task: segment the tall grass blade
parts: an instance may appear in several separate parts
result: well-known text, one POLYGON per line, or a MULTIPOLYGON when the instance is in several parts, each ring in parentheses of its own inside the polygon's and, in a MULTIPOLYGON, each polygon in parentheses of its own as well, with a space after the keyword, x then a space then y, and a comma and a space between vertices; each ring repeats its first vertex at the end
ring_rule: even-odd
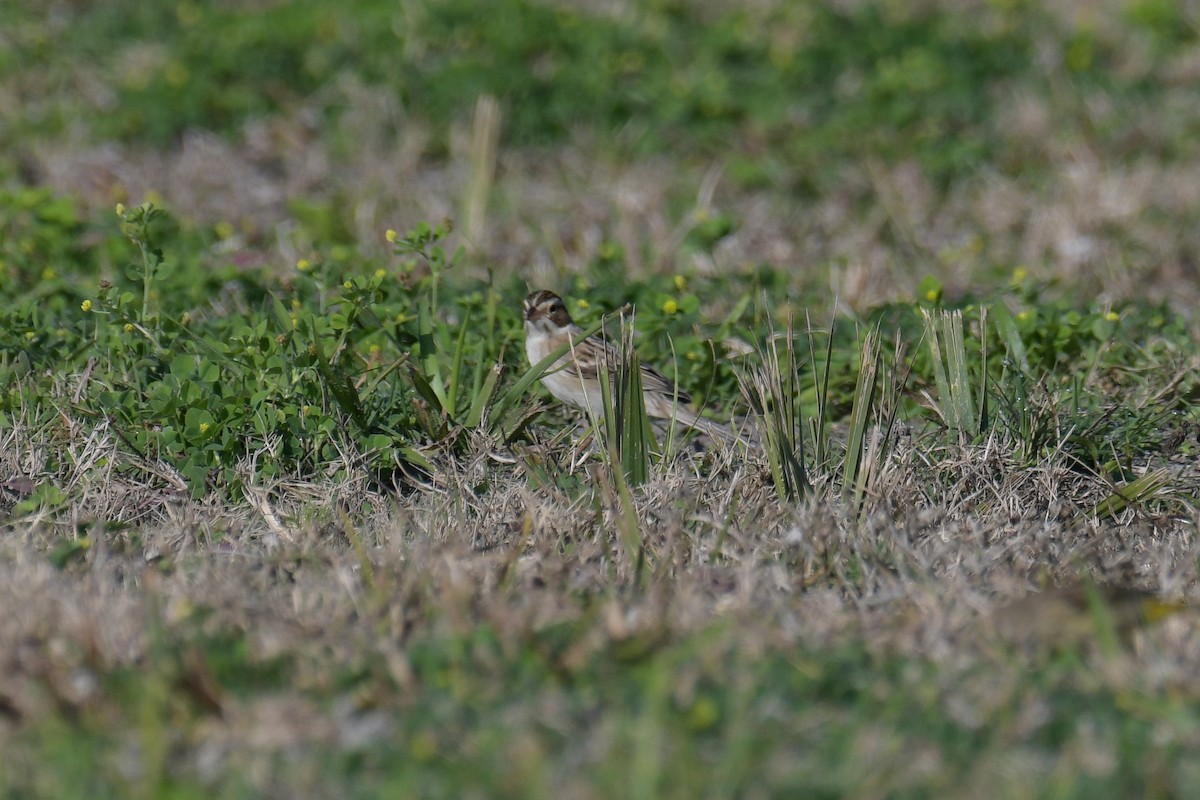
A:
POLYGON ((739 377, 739 383, 759 429, 777 495, 784 501, 796 501, 811 492, 811 487, 804 459, 803 420, 798 398, 799 381, 794 327, 790 319, 785 336, 773 334, 766 345, 759 348, 759 362, 739 377), (780 354, 781 339, 783 343, 783 358, 780 354))
POLYGON ((814 332, 810 316, 806 312, 806 330, 809 358, 813 371, 815 396, 817 412, 815 419, 811 420, 810 432, 812 441, 813 458, 812 465, 817 469, 828 467, 828 448, 828 409, 829 391, 832 368, 836 319, 831 316, 823 362, 819 362, 817 357, 814 332), (822 363, 821 369, 817 370, 817 363, 822 363))
POLYGON ((417 345, 418 357, 425 380, 432 391, 437 401, 434 405, 441 411, 449 410, 449 404, 445 389, 445 385, 434 337, 432 305, 429 297, 423 297, 418 306, 418 340, 417 345))
POLYGON ((457 401, 461 380, 462 365, 467 344, 467 338, 470 327, 470 312, 468 311, 460 325, 459 333, 452 356, 452 365, 448 374, 445 412, 453 417, 457 408, 457 401))
MULTIPOLYGON (((980 381, 977 392, 973 391, 965 342, 965 328, 962 312, 940 310, 935 314, 926 309, 922 309, 925 337, 930 350, 938 397, 934 400, 935 409, 948 429, 956 435, 960 443, 974 440, 985 430, 988 419, 987 398, 987 377, 986 362, 980 366, 980 381)), ((981 336, 986 337, 986 312, 981 312, 981 336)))
POLYGON ((942 315, 942 326, 946 344, 947 374, 950 387, 950 401, 953 405, 956 427, 972 439, 979 434, 978 423, 971 388, 965 347, 964 324, 961 310, 956 310, 942 315))
POLYGON ((876 400, 877 378, 881 361, 881 340, 877 328, 868 332, 861 347, 860 360, 853 401, 842 473, 842 485, 843 497, 851 500, 855 509, 861 503, 869 474, 874 471, 874 461, 863 459, 868 423, 876 400))
POLYGON ((649 474, 651 445, 653 437, 643 397, 640 363, 633 345, 633 326, 622 318, 615 364, 607 364, 600 370, 603 423, 599 429, 603 432, 603 444, 614 472, 619 470, 630 486, 640 486, 648 480, 649 474), (615 377, 615 386, 610 379, 615 377))

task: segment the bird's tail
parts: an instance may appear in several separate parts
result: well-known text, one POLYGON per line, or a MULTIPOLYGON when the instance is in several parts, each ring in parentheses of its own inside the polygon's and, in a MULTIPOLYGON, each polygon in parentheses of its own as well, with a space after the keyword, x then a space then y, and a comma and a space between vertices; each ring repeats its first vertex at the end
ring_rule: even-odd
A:
POLYGON ((716 440, 731 444, 751 445, 752 441, 748 436, 720 423, 706 419, 683 408, 676 408, 674 420, 677 424, 689 429, 694 428, 708 435, 716 440))

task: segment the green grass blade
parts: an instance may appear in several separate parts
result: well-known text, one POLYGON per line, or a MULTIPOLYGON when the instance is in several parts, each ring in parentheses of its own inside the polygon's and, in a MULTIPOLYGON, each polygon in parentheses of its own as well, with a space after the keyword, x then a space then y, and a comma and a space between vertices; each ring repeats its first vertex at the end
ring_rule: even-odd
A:
POLYGON ((503 369, 502 364, 495 364, 487 374, 482 385, 476 392, 467 416, 463 423, 469 428, 475 428, 479 426, 483 418, 485 409, 489 407, 492 398, 494 394, 498 379, 503 369))
POLYGON ((1135 480, 1114 486, 1114 492, 1095 506, 1092 514, 1098 518, 1115 516, 1131 506, 1144 504, 1170 482, 1170 471, 1164 468, 1148 472, 1135 480))
POLYGON ((862 460, 870 412, 874 405, 881 354, 880 339, 878 329, 872 329, 864 338, 860 353, 860 361, 853 401, 842 473, 842 491, 844 497, 851 499, 855 508, 859 507, 865 485, 866 466, 862 460))
POLYGON ((445 389, 445 382, 442 372, 434 337, 432 308, 428 297, 422 297, 418 307, 418 359, 426 382, 432 391, 436 400, 432 405, 449 415, 453 413, 453 409, 449 402, 445 389))
POLYGON ((614 441, 621 469, 631 486, 640 486, 648 480, 649 474, 651 428, 644 401, 640 362, 633 345, 632 323, 626 325, 623 320, 617 368, 617 383, 613 406, 604 408, 606 418, 615 417, 614 441))
POLYGON ((777 496, 782 500, 792 502, 805 496, 812 490, 804 460, 803 426, 802 412, 797 399, 797 361, 794 345, 795 331, 790 321, 784 343, 785 359, 780 359, 778 335, 772 334, 765 345, 758 348, 759 362, 738 376, 740 387, 758 427, 777 496))
POLYGON ((451 368, 449 372, 446 410, 452 414, 457 410, 457 401, 461 380, 461 372, 464 355, 467 344, 467 338, 470 328, 470 312, 468 309, 460 326, 459 333, 453 352, 451 368))

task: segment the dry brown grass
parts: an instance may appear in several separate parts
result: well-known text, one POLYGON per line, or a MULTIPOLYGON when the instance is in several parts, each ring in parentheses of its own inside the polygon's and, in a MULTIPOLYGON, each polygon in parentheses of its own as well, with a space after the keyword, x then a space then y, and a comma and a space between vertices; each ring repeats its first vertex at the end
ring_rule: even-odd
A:
MULTIPOLYGON (((613 648, 648 649, 724 624, 722 639, 743 653, 836 647, 852 641, 880 654, 901 654, 941 664, 950 683, 988 663, 990 681, 956 694, 948 713, 957 720, 981 719, 1020 686, 1007 646, 1015 639, 1034 652, 1094 635, 1083 605, 1067 627, 1057 606, 1006 606, 1046 586, 1075 584, 1083 577, 1175 600, 1196 600, 1196 515, 1128 512, 1118 521, 1087 516, 1105 487, 1054 462, 1021 470, 998 437, 976 448, 945 448, 905 436, 880 470, 875 494, 860 515, 836 501, 783 505, 776 500, 764 462, 731 449, 682 454, 638 493, 635 506, 649 560, 640 579, 616 532, 619 501, 596 471, 569 490, 531 487, 520 467, 496 462, 484 441, 462 459, 444 462, 428 485, 404 495, 379 495, 361 485, 281 484, 238 507, 217 507, 168 492, 139 474, 111 440, 91 449, 116 465, 108 480, 75 488, 71 512, 11 520, 0 534, 0 742, 50 716, 122 721, 124 712, 102 691, 102 676, 155 663, 163 641, 188 641, 195 630, 243 635, 252 663, 285 654, 296 666, 289 686, 238 696, 215 683, 198 651, 180 653, 181 671, 172 692, 214 712, 188 731, 171 733, 171 768, 206 779, 232 769, 269 776, 273 758, 317 748, 353 749, 390 736, 410 699, 422 690, 409 661, 415 643, 486 628, 510 657, 537 645, 539 633, 567 621, 588 631, 552 657, 566 675, 613 648), (49 554, 84 529, 92 538, 84 555, 59 569, 49 554), (345 696, 334 690, 341 676, 369 666, 386 674, 345 696)), ((1103 681, 1167 689, 1187 683, 1200 652, 1200 617, 1185 611, 1156 627, 1133 625, 1129 648, 1104 662, 1103 681)), ((125 768, 137 775, 147 745, 131 730, 125 768)), ((555 464, 565 452, 533 448, 515 454, 555 464)), ((284 781, 293 791, 305 785, 304 768, 284 781)), ((1180 475, 1174 489, 1194 491, 1193 479, 1180 475)), ((18 466, 10 448, 2 462, 9 474, 18 466)))

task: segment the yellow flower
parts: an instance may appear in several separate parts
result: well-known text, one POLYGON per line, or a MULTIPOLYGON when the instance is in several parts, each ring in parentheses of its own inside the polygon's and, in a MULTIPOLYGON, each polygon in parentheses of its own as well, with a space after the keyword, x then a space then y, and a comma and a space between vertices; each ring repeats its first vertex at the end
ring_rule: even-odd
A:
POLYGON ((166 66, 164 70, 164 77, 169 86, 175 88, 179 88, 186 84, 190 76, 189 71, 185 65, 178 61, 171 61, 166 66))
POLYGON ((215 232, 220 239, 229 239, 234 233, 234 226, 228 221, 223 220, 216 223, 214 227, 215 232))
POLYGON ((584 298, 579 298, 576 302, 577 306, 581 309, 586 309, 590 307, 590 303, 584 298))
POLYGON ((678 311, 678 303, 673 299, 667 299, 662 305, 662 311, 668 315, 675 315, 678 311))
POLYGON ((199 21, 201 17, 201 12, 194 3, 181 3, 176 8, 176 15, 182 25, 189 27, 193 25, 199 21))
POLYGON ((410 751, 413 758, 418 761, 423 762, 429 761, 437 755, 438 751, 438 744, 436 736, 430 731, 424 730, 410 738, 410 751))
POLYGON ((90 312, 92 305, 92 301, 89 299, 85 299, 81 304, 81 309, 85 312, 90 312))
POLYGON ((349 280, 347 280, 343 282, 343 288, 347 290, 349 290, 353 288, 353 283, 349 280))
POLYGON ((115 207, 116 214, 121 217, 124 217, 126 210, 126 206, 122 203, 118 202, 115 207))
POLYGON ((302 272, 308 272, 311 268, 311 262, 307 259, 301 258, 296 265, 297 269, 302 272))
POLYGON ((207 433, 210 427, 209 423, 205 422, 201 422, 199 425, 199 430, 201 434, 207 433))
POLYGON ((396 230, 392 229, 387 229, 385 236, 386 241, 390 243, 394 243, 398 237, 396 230))
POLYGON ((1028 277, 1028 268, 1022 265, 1015 268, 1013 272, 1012 279, 1014 283, 1021 283, 1028 277))
POLYGON ((1105 315, 1105 319, 1110 322, 1115 322, 1119 321, 1120 315, 1114 311, 1110 311, 1105 315))
POLYGON ((42 273, 42 280, 51 280, 57 277, 57 273, 55 269, 51 267, 45 267, 42 273))
POLYGON ((1027 321, 1030 317, 1030 312, 1023 310, 1017 314, 1016 318, 1020 321, 1027 321))
POLYGON ((155 190, 149 189, 144 194, 143 198, 145 204, 160 206, 163 204, 163 199, 161 194, 155 190))
POLYGON ((387 276, 387 271, 381 268, 376 270, 374 274, 376 278, 381 280, 387 276))
POLYGON ((677 289, 681 291, 685 289, 686 285, 686 278, 681 275, 676 275, 674 278, 674 283, 677 289))
POLYGON ((126 323, 123 327, 124 333, 131 333, 134 331, 134 327, 132 323, 126 323))
POLYGON ((381 349, 380 344, 373 344, 368 348, 368 352, 372 355, 375 355, 379 353, 381 349))
POLYGON ((935 302, 938 298, 938 293, 936 289, 931 289, 926 292, 926 299, 931 302, 935 302))

